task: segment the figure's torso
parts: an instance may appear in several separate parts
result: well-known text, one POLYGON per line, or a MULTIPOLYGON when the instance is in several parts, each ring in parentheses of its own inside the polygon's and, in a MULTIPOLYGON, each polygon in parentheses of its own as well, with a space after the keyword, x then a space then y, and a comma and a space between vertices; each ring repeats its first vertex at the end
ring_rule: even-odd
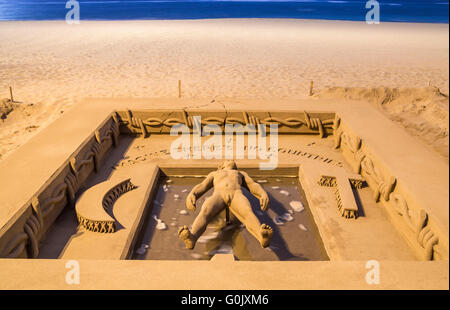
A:
POLYGON ((219 194, 224 200, 228 204, 229 204, 237 191, 241 192, 242 180, 242 176, 238 170, 220 170, 215 173, 213 182, 214 186, 214 194, 219 194))

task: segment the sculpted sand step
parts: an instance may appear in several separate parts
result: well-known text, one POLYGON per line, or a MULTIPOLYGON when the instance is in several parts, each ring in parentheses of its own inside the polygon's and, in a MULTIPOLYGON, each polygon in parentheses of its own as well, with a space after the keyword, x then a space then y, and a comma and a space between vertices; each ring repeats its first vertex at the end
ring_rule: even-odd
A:
MULTIPOLYGON (((142 220, 149 211, 150 204, 149 200, 153 193, 159 174, 157 167, 151 164, 138 168, 128 168, 116 173, 112 173, 109 180, 95 185, 84 192, 76 203, 76 211, 81 227, 78 231, 83 233, 69 241, 60 256, 64 259, 123 259, 128 257, 134 248, 139 230, 142 224, 142 220), (102 223, 110 224, 102 229, 102 223), (132 179, 124 179, 131 174, 132 179), (116 190, 118 195, 110 194, 116 190), (101 204, 106 202, 106 208, 101 204), (123 181, 118 183, 118 179, 123 181)), ((90 184, 95 184, 96 180, 92 179, 90 184)))
POLYGON ((133 184, 130 179, 127 179, 118 183, 117 180, 111 180, 103 182, 90 188, 82 194, 76 203, 75 207, 78 220, 81 226, 90 231, 104 233, 112 233, 116 231, 117 227, 116 221, 111 216, 114 204, 117 199, 127 192, 136 188, 136 185, 133 184))

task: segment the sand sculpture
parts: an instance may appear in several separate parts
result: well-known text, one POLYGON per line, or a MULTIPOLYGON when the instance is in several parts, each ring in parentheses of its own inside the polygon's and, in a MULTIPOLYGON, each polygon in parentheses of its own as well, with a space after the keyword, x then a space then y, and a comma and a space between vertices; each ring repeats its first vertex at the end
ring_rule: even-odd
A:
POLYGON ((364 183, 363 179, 358 175, 356 174, 349 177, 341 170, 334 175, 336 176, 322 175, 318 182, 320 186, 335 187, 334 191, 336 198, 339 211, 343 217, 356 219, 358 216, 358 207, 354 198, 353 195, 352 187, 359 189, 363 187, 364 183))
POLYGON ((116 221, 109 214, 116 200, 124 194, 138 187, 132 183, 130 179, 127 179, 118 183, 114 180, 106 181, 90 188, 78 199, 75 208, 79 224, 89 231, 101 233, 111 233, 115 232, 117 228, 116 221))
POLYGON ((204 232, 209 222, 213 220, 223 209, 229 210, 245 225, 248 230, 260 243, 262 247, 268 247, 273 233, 272 228, 268 225, 260 222, 253 212, 249 201, 242 192, 242 187, 247 188, 253 195, 259 199, 262 212, 269 208, 269 198, 267 194, 260 185, 256 182, 246 173, 238 170, 235 162, 231 160, 227 160, 220 164, 217 170, 209 174, 204 181, 193 188, 186 199, 186 206, 190 211, 195 211, 196 207, 196 201, 210 189, 214 188, 213 194, 204 203, 199 214, 196 218, 192 226, 191 230, 185 225, 179 229, 178 234, 180 238, 184 241, 187 249, 193 249, 197 240, 204 232))
MULTIPOLYGON (((211 273, 225 269, 234 276, 242 269, 261 272, 259 258, 269 258, 293 285, 306 273, 311 277, 323 275, 323 268, 328 268, 332 278, 348 274, 339 284, 365 287, 364 277, 352 281, 355 270, 364 270, 368 259, 380 260, 383 269, 402 273, 390 282, 388 277, 383 277, 383 287, 429 287, 430 283, 442 287, 448 287, 448 168, 448 164, 442 163, 430 152, 365 103, 353 102, 343 105, 325 101, 289 101, 290 111, 201 110, 163 110, 155 106, 170 101, 153 99, 139 101, 91 100, 78 109, 69 112, 26 144, 16 154, 0 163, 1 174, 0 245, 0 271, 21 270, 20 278, 31 277, 29 283, 48 283, 53 288, 61 283, 48 264, 59 264, 53 258, 68 259, 84 258, 83 267, 98 271, 106 258, 117 271, 126 263, 138 273, 167 275, 173 269, 170 264, 192 270, 189 260, 206 260, 196 262, 195 274, 190 275, 205 284, 211 273), (217 161, 191 160, 173 161, 170 156, 170 130, 173 123, 185 123, 193 133, 191 118, 201 116, 204 123, 216 123, 222 128, 227 124, 278 123, 280 165, 272 172, 260 172, 256 163, 248 159, 238 161, 238 166, 256 181, 271 180, 263 186, 270 194, 270 208, 267 214, 254 210, 260 220, 274 228, 271 240, 269 229, 264 241, 260 222, 252 226, 240 218, 248 230, 237 229, 217 237, 220 243, 228 246, 236 235, 243 238, 246 248, 233 247, 233 255, 216 252, 217 242, 190 241, 195 250, 185 251, 165 241, 178 239, 178 227, 183 227, 180 235, 194 233, 183 226, 193 224, 195 215, 175 216, 181 214, 180 202, 187 198, 186 186, 195 184, 192 179, 165 190, 160 177, 206 177, 208 173, 219 174, 217 161), (104 231, 100 223, 88 222, 78 231, 77 211, 90 220, 100 220, 93 211, 114 217, 118 229, 104 231), (103 198, 122 181, 130 179, 139 187, 104 205, 103 198), (88 213, 83 214, 80 204, 84 195, 97 190, 96 185, 104 181, 109 182, 96 196, 88 213), (167 208, 152 203, 159 192, 170 201, 178 200, 172 213, 163 213, 167 208), (322 245, 328 262, 323 263, 320 254, 301 250, 310 236, 310 245, 322 245), (288 249, 295 257, 315 260, 316 271, 302 261, 285 263, 293 258, 283 249, 288 249), (226 255, 240 259, 239 263, 228 262, 218 265, 217 255, 226 255), (34 261, 32 266, 41 266, 29 272, 26 261, 11 258, 48 258, 34 261), (159 244, 170 246, 170 259, 155 250, 159 244), (299 181, 298 192, 291 184, 277 181, 287 176, 299 181), (153 259, 152 264, 132 264, 122 260, 153 259), (289 246, 292 238, 303 240, 293 253, 289 246), (270 249, 261 248, 260 241, 270 242, 270 249), (359 218, 355 221, 344 218, 352 213, 359 218), (437 275, 423 282, 423 274, 437 275), (314 124, 322 123, 323 136, 314 124), (311 217, 311 222, 299 220, 307 215, 311 217), (199 269, 205 270, 203 277, 197 273, 199 269), (296 218, 292 222, 286 211, 296 218), (48 162, 44 170, 40 163, 48 162), (425 264, 416 260, 433 261, 425 264), (276 226, 279 219, 284 225, 276 226), (44 274, 34 270, 47 270, 44 274), (345 174, 335 173, 345 169, 345 174), (215 256, 208 260, 209 253, 215 256)), ((230 169, 236 175, 239 188, 249 185, 242 172, 230 169)), ((271 267, 263 277, 276 284, 271 267)), ((209 185, 218 193, 217 184, 213 177, 209 185)), ((196 104, 207 106, 209 101, 195 100, 196 104)), ((110 279, 111 269, 105 269, 105 278, 110 279)), ((172 283, 183 283, 182 279, 173 278, 172 283)), ((223 215, 228 205, 222 200, 223 215)), ((206 230, 202 237, 210 236, 206 230)), ((244 277, 242 281, 253 282, 244 277)))
MULTIPOLYGON (((423 201, 418 199, 411 188, 420 188, 408 186, 410 177, 398 177, 399 171, 385 164, 396 159, 378 155, 370 141, 357 135, 359 131, 367 133, 363 128, 354 129, 351 125, 352 115, 344 113, 345 119, 336 113, 322 112, 307 113, 303 112, 285 112, 275 111, 268 113, 256 111, 249 112, 241 111, 199 111, 195 113, 212 122, 215 118, 220 124, 239 122, 246 124, 256 120, 260 123, 280 122, 279 134, 315 134, 321 136, 319 128, 308 125, 308 120, 317 119, 317 123, 327 124, 323 127, 325 136, 332 134, 335 149, 339 150, 355 174, 359 174, 373 193, 373 200, 384 205, 396 228, 421 260, 436 260, 448 258, 448 234, 443 233, 439 218, 429 211, 429 207, 439 203, 441 195, 426 195, 427 199, 423 201), (291 118, 301 119, 302 125, 292 127, 281 125, 291 118), (430 199, 436 199, 436 204, 424 203, 430 199), (332 129, 329 123, 332 118, 332 129)), ((74 206, 74 198, 89 176, 98 172, 107 153, 119 144, 119 135, 147 136, 143 133, 156 135, 168 133, 171 124, 183 122, 190 124, 192 114, 185 111, 148 110, 135 110, 121 109, 112 113, 108 112, 106 118, 99 127, 96 122, 93 132, 63 164, 41 190, 34 194, 17 214, 9 220, 7 228, 2 231, 0 237, 0 257, 9 258, 37 257, 39 253, 39 243, 65 205, 74 206), (157 119, 163 120, 155 124, 149 122, 157 119)), ((279 153, 297 156, 301 159, 322 162, 328 166, 342 166, 342 163, 314 153, 301 151, 296 148, 291 149, 279 148, 279 153)), ((348 195, 350 203, 342 202, 342 193, 339 189, 339 180, 335 180, 341 200, 340 212, 354 204, 353 198, 348 195)), ((330 185, 335 186, 333 178, 329 178, 330 185)), ((159 154, 169 154, 168 150, 164 149, 159 154)), ((323 176, 336 176, 324 171, 323 176)), ((321 175, 313 181, 317 184, 321 175)))

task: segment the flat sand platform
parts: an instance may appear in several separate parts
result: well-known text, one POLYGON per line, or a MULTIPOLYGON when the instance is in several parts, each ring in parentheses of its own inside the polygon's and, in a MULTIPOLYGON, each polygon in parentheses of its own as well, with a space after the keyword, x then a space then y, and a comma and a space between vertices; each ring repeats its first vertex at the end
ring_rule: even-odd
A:
POLYGON ((315 262, 258 262, 232 261, 226 256, 215 261, 148 261, 80 260, 80 285, 70 285, 65 282, 65 276, 69 270, 66 266, 67 260, 14 260, 13 264, 7 260, 0 260, 0 279, 9 279, 0 281, 0 288, 5 289, 121 289, 188 290, 201 289, 205 290, 214 289, 232 290, 245 289, 249 290, 266 289, 304 290, 320 289, 333 290, 350 289, 357 290, 392 289, 449 290, 448 277, 449 269, 448 262, 400 262, 380 261, 380 285, 368 285, 365 279, 368 269, 365 261, 315 262))

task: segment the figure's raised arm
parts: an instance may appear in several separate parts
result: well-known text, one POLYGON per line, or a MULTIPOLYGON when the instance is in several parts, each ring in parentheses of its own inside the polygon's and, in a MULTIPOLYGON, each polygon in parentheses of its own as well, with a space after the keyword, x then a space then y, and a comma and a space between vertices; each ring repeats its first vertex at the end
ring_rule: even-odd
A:
POLYGON ((240 172, 244 179, 243 186, 247 188, 250 192, 252 194, 259 199, 262 211, 266 211, 268 209, 269 203, 269 198, 267 192, 263 189, 261 185, 254 181, 246 172, 240 171, 240 172))
POLYGON ((186 206, 189 210, 194 211, 195 211, 196 207, 196 203, 197 199, 204 195, 207 191, 213 187, 213 184, 215 172, 211 172, 203 181, 195 186, 194 187, 189 194, 186 199, 186 206))

